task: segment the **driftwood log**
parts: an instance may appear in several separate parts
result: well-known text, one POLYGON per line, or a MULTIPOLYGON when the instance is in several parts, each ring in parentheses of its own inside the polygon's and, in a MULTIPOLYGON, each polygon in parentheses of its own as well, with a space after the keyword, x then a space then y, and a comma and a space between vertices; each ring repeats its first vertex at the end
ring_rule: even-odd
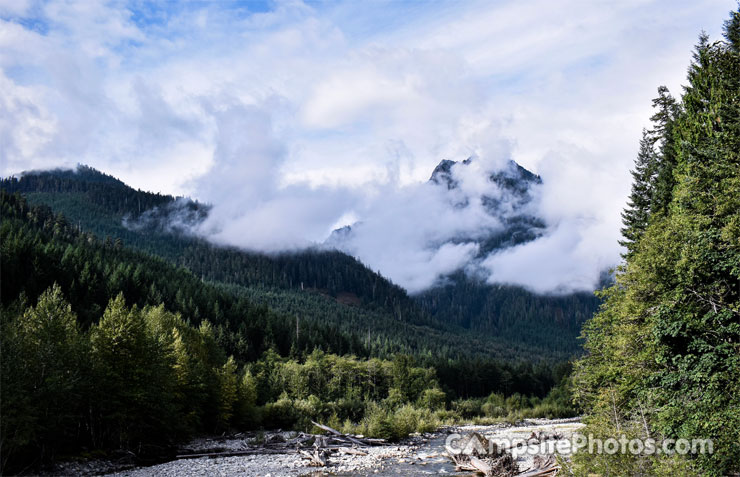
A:
POLYGON ((511 477, 519 475, 518 467, 511 454, 505 453, 499 455, 490 457, 478 457, 474 455, 454 454, 449 456, 458 471, 468 471, 477 472, 489 477, 511 477))
POLYGON ((314 449, 313 454, 303 450, 299 450, 299 452, 304 458, 308 458, 310 461, 309 465, 317 467, 323 467, 327 465, 328 451, 325 449, 317 448, 314 449))
POLYGON ((458 444, 461 450, 461 453, 449 454, 448 456, 456 466, 457 470, 464 471, 471 471, 483 474, 488 477, 511 477, 517 475, 519 472, 518 466, 509 452, 495 444, 479 433, 473 432, 463 437, 458 444))
MULTIPOLYGON (((558 474, 560 467, 554 456, 550 455, 545 457, 536 456, 532 467, 521 473, 509 450, 498 446, 490 441, 480 434, 475 432, 463 437, 460 442, 461 453, 448 454, 449 459, 454 463, 458 471, 470 471, 479 473, 489 477, 552 477, 558 474)), ((541 438, 543 436, 535 436, 541 438)))
POLYGON ((363 447, 373 445, 370 440, 360 439, 342 433, 328 426, 318 423, 314 421, 311 421, 313 425, 320 429, 324 430, 341 439, 346 440, 358 446, 363 447))
POLYGON ((340 432, 328 426, 312 421, 311 421, 314 426, 329 433, 329 436, 314 436, 314 449, 312 453, 300 449, 299 452, 304 459, 309 459, 309 465, 319 467, 323 467, 327 465, 329 454, 337 453, 364 456, 368 453, 358 448, 385 443, 385 441, 379 440, 369 440, 357 438, 340 432), (346 447, 350 443, 353 447, 346 447))
POLYGON ((551 477, 559 474, 560 466, 553 455, 548 455, 547 457, 535 456, 534 460, 534 464, 532 468, 521 473, 516 477, 551 477))

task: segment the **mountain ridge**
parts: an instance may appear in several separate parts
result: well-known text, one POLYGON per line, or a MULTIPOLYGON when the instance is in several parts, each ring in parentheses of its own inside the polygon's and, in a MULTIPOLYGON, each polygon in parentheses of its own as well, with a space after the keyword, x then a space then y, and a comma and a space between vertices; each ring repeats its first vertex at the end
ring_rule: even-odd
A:
MULTIPOLYGON (((436 285, 420 291, 426 292, 447 283, 449 276, 465 270, 477 280, 483 271, 480 262, 489 255, 539 238, 546 232, 547 224, 536 212, 535 202, 543 179, 512 160, 492 170, 482 169, 477 159, 469 158, 462 161, 443 159, 434 169, 425 185, 441 188, 441 194, 451 207, 462 212, 475 206, 499 227, 488 229, 483 228, 464 231, 434 241, 430 240, 426 245, 430 250, 449 244, 456 245, 475 244, 477 249, 469 262, 438 280, 436 285), (481 190, 480 184, 475 184, 467 191, 465 181, 471 181, 470 176, 486 176, 487 189, 481 190), (471 269, 477 269, 478 273, 470 273, 471 269)), ((362 234, 363 218, 356 222, 334 230, 323 244, 356 256, 358 255, 353 243, 362 234)))
MULTIPOLYGON (((412 341, 426 342, 425 334, 443 342, 445 335, 466 336, 469 331, 484 331, 483 349, 448 351, 454 354, 484 353, 504 357, 524 357, 538 353, 553 353, 562 359, 578 352, 577 334, 582 312, 572 313, 565 302, 541 307, 546 300, 523 290, 512 289, 507 299, 519 304, 511 308, 524 310, 521 315, 501 314, 495 326, 474 326, 466 319, 449 320, 448 312, 429 304, 442 301, 409 297, 404 290, 366 267, 356 259, 343 253, 320 250, 267 255, 244 251, 233 247, 217 247, 200 238, 175 230, 147 227, 137 230, 125 226, 124 219, 135 221, 148 214, 156 221, 166 218, 168 208, 177 200, 173 197, 137 191, 120 182, 91 178, 94 169, 87 168, 84 175, 67 172, 36 172, 16 178, 2 179, 1 186, 9 192, 22 192, 31 203, 44 204, 66 215, 72 223, 99 236, 160 256, 191 271, 205 280, 213 280, 232 286, 245 287, 257 303, 268 304, 293 316, 304 314, 310 319, 331 322, 345 329, 364 329, 362 334, 397 339, 390 330, 398 323, 437 331, 424 332, 404 346, 416 347, 412 341), (543 325, 522 331, 517 323, 533 319, 543 325), (560 315, 566 316, 567 325, 552 318, 560 315), (340 302, 347 296, 354 297, 351 304, 340 302), (326 296, 338 304, 327 307, 326 296), (290 304, 301 302, 304 309, 290 304), (328 317, 325 310, 333 310, 328 317), (151 214, 155 208, 161 212, 151 214)), ((195 211, 207 207, 192 201, 195 211)), ((377 349, 393 350, 383 344, 377 349)), ((407 333, 417 334, 408 327, 407 333)), ((586 302, 591 306, 591 297, 586 302)))

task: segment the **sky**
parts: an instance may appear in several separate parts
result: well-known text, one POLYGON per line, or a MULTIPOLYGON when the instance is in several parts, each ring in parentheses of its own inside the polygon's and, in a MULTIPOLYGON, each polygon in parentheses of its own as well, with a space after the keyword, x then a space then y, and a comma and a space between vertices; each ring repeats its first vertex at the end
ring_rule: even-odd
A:
MULTIPOLYGON (((719 39, 723 22, 738 4, 733 0, 651 1, 646 0, 416 1, 250 1, 132 2, 0 0, 0 176, 28 170, 88 164, 141 189, 190 196, 213 205, 211 216, 198 232, 216 242, 269 252, 298 249, 323 242, 336 227, 361 222, 370 231, 351 252, 413 293, 432 286, 451 270, 466 266, 474 254, 474 242, 452 241, 456 236, 474 237, 495 227, 474 213, 461 217, 425 183, 439 160, 477 158, 481 173, 498 169, 511 158, 543 178, 534 211, 548 223, 547 233, 536 241, 487 257, 479 267, 489 281, 518 284, 543 293, 593 288, 603 270, 619 262, 619 214, 626 201, 641 129, 649 126, 650 101, 662 83, 678 96, 700 30, 719 39)), ((470 179, 471 195, 487 184, 470 179)))

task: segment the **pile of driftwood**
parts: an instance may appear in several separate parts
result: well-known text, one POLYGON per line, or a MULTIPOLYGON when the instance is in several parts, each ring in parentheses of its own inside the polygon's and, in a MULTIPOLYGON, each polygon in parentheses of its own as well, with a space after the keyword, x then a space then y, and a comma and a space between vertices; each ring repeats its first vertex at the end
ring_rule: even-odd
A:
POLYGON ((371 446, 383 445, 387 442, 382 439, 363 438, 344 434, 330 427, 312 421, 313 425, 329 434, 327 435, 318 435, 301 433, 297 436, 287 440, 276 434, 269 437, 258 448, 250 448, 246 446, 241 449, 213 449, 207 452, 193 452, 177 455, 176 459, 184 459, 206 457, 212 458, 274 453, 279 454, 292 453, 296 452, 309 461, 309 466, 326 467, 329 455, 356 455, 363 456, 368 454, 362 449, 371 446))
POLYGON ((455 464, 457 471, 470 471, 480 473, 488 477, 551 477, 557 475, 560 469, 554 456, 550 455, 546 457, 536 456, 532 467, 522 472, 509 450, 499 446, 495 443, 490 441, 479 433, 474 432, 462 438, 458 445, 462 452, 448 454, 449 459, 455 464))
POLYGON ((370 439, 351 436, 340 432, 330 427, 312 421, 313 425, 329 433, 329 436, 308 436, 313 439, 313 451, 298 449, 304 459, 309 459, 309 466, 323 467, 327 465, 328 457, 332 454, 347 454, 364 456, 368 454, 361 448, 376 445, 382 445, 386 442, 382 439, 370 439))

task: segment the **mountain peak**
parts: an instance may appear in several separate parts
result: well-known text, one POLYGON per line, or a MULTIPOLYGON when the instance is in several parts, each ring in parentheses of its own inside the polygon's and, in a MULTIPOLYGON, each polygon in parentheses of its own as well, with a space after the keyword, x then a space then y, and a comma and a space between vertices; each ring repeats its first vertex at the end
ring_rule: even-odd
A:
POLYGON ((45 170, 34 170, 24 171, 19 174, 19 177, 46 177, 79 181, 83 182, 92 183, 114 184, 120 186, 128 187, 125 183, 113 176, 104 173, 92 167, 82 164, 77 164, 74 168, 70 167, 66 168, 62 167, 45 170))
MULTIPOLYGON (((541 184, 542 180, 540 176, 533 173, 513 160, 508 160, 504 167, 490 174, 489 180, 495 183, 501 188, 508 192, 521 194, 526 192, 529 187, 534 184, 541 184)), ((431 174, 429 181, 439 185, 444 184, 450 189, 457 188, 458 182, 454 177, 453 168, 457 163, 465 166, 470 165, 473 161, 472 157, 459 162, 453 160, 445 159, 441 160, 431 174)))
POLYGON ((542 184, 542 180, 540 176, 535 174, 523 167, 513 160, 509 160, 504 168, 490 175, 490 180, 498 185, 502 188, 511 192, 521 193, 525 193, 531 184, 542 184))
MULTIPOLYGON (((430 177, 429 181, 438 184, 446 184, 448 189, 454 189, 458 184, 452 175, 452 167, 459 162, 447 159, 443 159, 434 169, 430 177)), ((472 162, 472 158, 467 158, 460 163, 466 166, 472 162)))
POLYGON ((533 204, 543 179, 513 161, 500 164, 495 168, 485 168, 486 163, 470 158, 463 161, 442 160, 434 169, 427 183, 411 187, 413 194, 406 191, 395 198, 388 198, 388 207, 381 213, 370 211, 358 222, 333 231, 323 244, 357 256, 371 264, 375 263, 384 264, 387 273, 412 291, 427 286, 427 277, 437 273, 442 280, 463 269, 472 273, 481 269, 481 263, 488 255, 535 239, 544 233, 546 225, 543 219, 537 216, 533 204), (388 261, 396 262, 406 259, 412 266, 395 268, 388 261), (403 248, 410 238, 414 241, 411 250, 423 252, 416 255, 403 248), (431 270, 427 275, 406 273, 408 269, 431 270), (399 247, 398 242, 403 242, 401 258, 391 253, 399 247), (416 276, 424 276, 424 281, 415 282, 416 276), (413 196, 412 204, 406 203, 413 196))

